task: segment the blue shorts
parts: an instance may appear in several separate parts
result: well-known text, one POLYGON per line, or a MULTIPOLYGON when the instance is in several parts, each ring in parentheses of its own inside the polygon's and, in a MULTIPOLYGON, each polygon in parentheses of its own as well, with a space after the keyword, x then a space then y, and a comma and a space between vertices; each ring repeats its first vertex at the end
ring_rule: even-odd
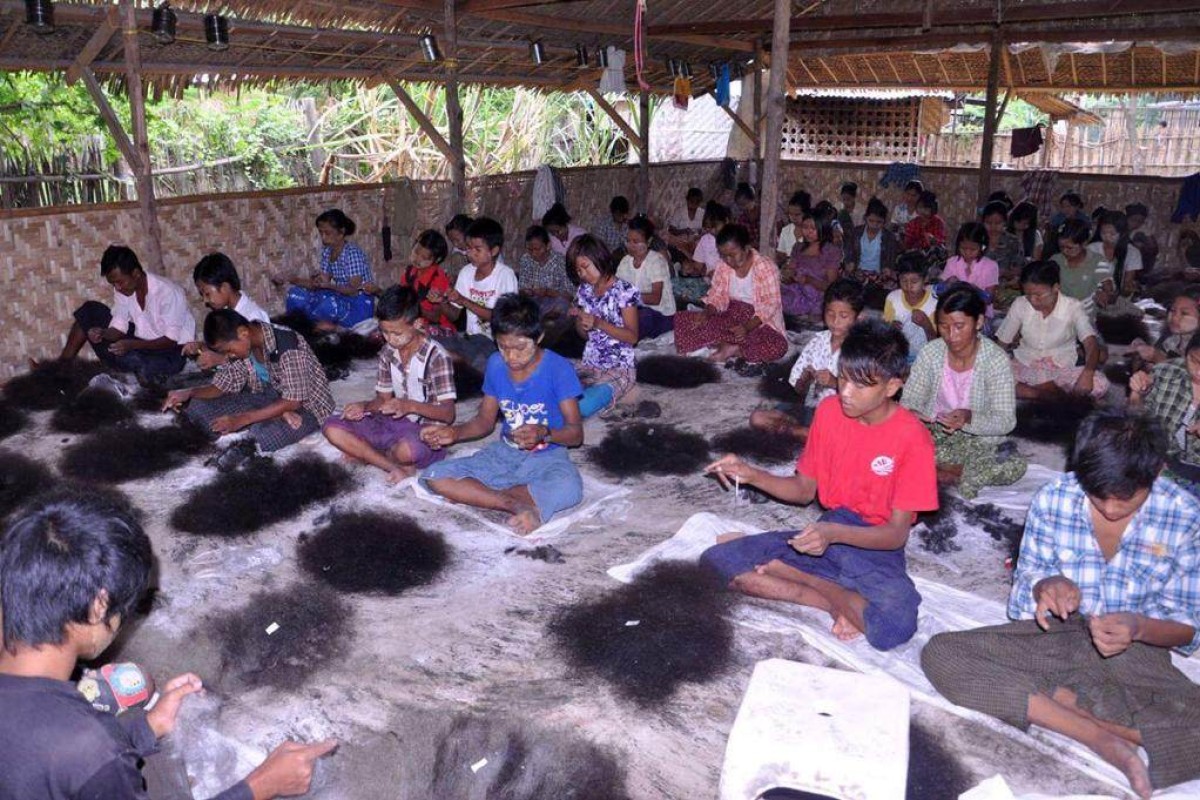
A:
POLYGON ((541 520, 544 524, 557 513, 577 505, 582 501, 583 488, 580 473, 571 461, 567 448, 555 447, 536 452, 520 450, 501 442, 494 442, 474 455, 446 460, 433 465, 422 472, 419 479, 424 487, 432 491, 429 482, 433 480, 473 478, 492 490, 503 490, 522 485, 527 487, 536 505, 541 520))
MULTIPOLYGON (((875 649, 888 650, 906 642, 916 633, 917 613, 921 598, 906 571, 904 550, 870 550, 843 544, 831 544, 821 557, 798 553, 788 543, 797 531, 773 531, 744 537, 713 546, 702 554, 700 561, 727 582, 774 560, 811 575, 828 580, 863 597, 867 602, 864 617, 866 638, 875 649)), ((843 508, 826 511, 820 521, 864 527, 869 526, 856 513, 843 508)))

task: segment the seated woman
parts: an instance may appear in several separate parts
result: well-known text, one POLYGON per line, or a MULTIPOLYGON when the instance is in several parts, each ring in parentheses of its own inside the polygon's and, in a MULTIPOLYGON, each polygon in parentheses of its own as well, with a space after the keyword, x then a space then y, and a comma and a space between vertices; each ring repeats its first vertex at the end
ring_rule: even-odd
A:
POLYGON ((187 407, 186 413, 194 421, 218 436, 246 429, 262 453, 273 452, 301 440, 318 431, 335 406, 324 370, 305 340, 290 329, 262 322, 250 322, 231 308, 208 313, 204 325, 205 346, 227 357, 229 363, 215 373, 210 385, 198 388, 176 390, 168 393, 163 410, 187 407))
POLYGON ((804 217, 799 228, 800 237, 793 249, 789 263, 781 272, 782 285, 781 290, 783 310, 788 314, 813 317, 820 315, 825 290, 837 277, 843 255, 842 248, 834 242, 833 220, 830 216, 814 213, 804 217))
POLYGON ((717 348, 710 358, 718 362, 737 357, 756 363, 778 360, 786 354, 788 348, 782 312, 778 272, 774 264, 751 246, 748 229, 733 223, 722 229, 716 240, 722 260, 713 276, 712 287, 704 299, 705 310, 680 312, 676 317, 675 342, 678 353, 690 353, 711 346, 717 348))
POLYGON ((633 387, 636 381, 634 350, 638 340, 638 307, 640 295, 636 287, 617 277, 613 259, 606 245, 596 237, 586 234, 574 240, 567 253, 567 261, 578 277, 580 283, 570 315, 574 320, 577 332, 587 340, 577 374, 586 389, 579 404, 581 416, 587 418, 601 411, 611 410, 633 387))
POLYGON ((286 310, 303 314, 314 321, 348 329, 373 317, 374 299, 370 293, 374 279, 370 265, 363 250, 347 239, 356 231, 356 224, 339 209, 330 209, 315 218, 322 245, 319 270, 310 276, 293 276, 282 281, 293 284, 286 297, 286 310))
POLYGON ((887 227, 888 210, 885 204, 873 196, 867 203, 863 224, 855 227, 845 238, 844 273, 860 281, 876 283, 890 289, 895 286, 896 280, 894 272, 900 247, 899 239, 887 227))
POLYGON ((1098 313, 1110 315, 1133 315, 1141 318, 1142 312, 1132 299, 1138 289, 1143 268, 1141 252, 1130 243, 1127 219, 1123 212, 1105 212, 1100 218, 1093 240, 1087 247, 1089 253, 1099 256, 1099 269, 1102 274, 1111 275, 1112 283, 1106 282, 1096 296, 1098 313))
POLYGON ((1144 408, 1161 421, 1168 435, 1166 475, 1195 496, 1200 497, 1200 367, 1200 333, 1195 333, 1189 339, 1183 358, 1160 363, 1149 373, 1142 371, 1134 374, 1130 381, 1130 407, 1135 409, 1144 408))
POLYGON ((572 218, 562 203, 554 203, 543 216, 541 225, 549 234, 549 243, 552 251, 557 254, 563 256, 572 242, 587 231, 577 226, 571 224, 572 218))
POLYGON ((728 208, 712 200, 706 206, 702 224, 703 233, 697 241, 691 256, 680 263, 680 276, 672 279, 673 289, 678 302, 684 304, 702 304, 704 295, 708 292, 712 276, 720 262, 720 256, 716 242, 716 236, 724 226, 730 222, 731 216, 728 208))
POLYGON ((655 338, 673 329, 676 304, 668 262, 662 252, 650 248, 655 232, 654 224, 642 214, 629 220, 626 239, 626 254, 617 268, 617 276, 637 288, 641 294, 639 313, 639 340, 655 338))
POLYGON ((1027 461, 1017 456, 999 457, 996 450, 1015 426, 1015 384, 1009 359, 1001 347, 982 336, 986 306, 979 290, 967 283, 956 284, 938 299, 935 317, 940 337, 922 346, 905 384, 900 402, 927 424, 934 439, 940 481, 958 484, 961 495, 971 500, 984 486, 1013 484, 1025 474, 1027 461))
POLYGON ((1051 399, 1067 392, 1101 397, 1108 392, 1108 380, 1096 370, 1100 362, 1101 349, 1096 332, 1081 302, 1060 292, 1059 265, 1052 261, 1037 261, 1026 265, 1021 274, 1022 297, 1016 299, 997 333, 997 340, 1014 355, 1013 372, 1017 383, 1016 392, 1019 399, 1051 399), (1082 346, 1085 358, 1083 366, 1078 366, 1077 344, 1082 346))

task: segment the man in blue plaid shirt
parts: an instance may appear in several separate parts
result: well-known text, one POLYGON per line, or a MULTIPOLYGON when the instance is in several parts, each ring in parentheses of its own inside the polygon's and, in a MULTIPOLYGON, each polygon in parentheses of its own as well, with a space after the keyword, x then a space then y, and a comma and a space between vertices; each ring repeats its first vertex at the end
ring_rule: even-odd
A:
POLYGON ((1023 730, 1035 724, 1077 740, 1125 773, 1138 797, 1149 798, 1152 790, 1200 777, 1200 688, 1171 664, 1171 650, 1190 656, 1200 643, 1200 501, 1161 475, 1167 450, 1166 434, 1156 419, 1122 411, 1102 411, 1089 416, 1079 428, 1072 459, 1074 470, 1040 490, 1030 507, 1008 608, 1014 623, 934 636, 922 651, 922 666, 933 685, 952 702, 993 715, 1023 730), (1149 767, 1138 756, 1139 745, 1148 753, 1149 767))

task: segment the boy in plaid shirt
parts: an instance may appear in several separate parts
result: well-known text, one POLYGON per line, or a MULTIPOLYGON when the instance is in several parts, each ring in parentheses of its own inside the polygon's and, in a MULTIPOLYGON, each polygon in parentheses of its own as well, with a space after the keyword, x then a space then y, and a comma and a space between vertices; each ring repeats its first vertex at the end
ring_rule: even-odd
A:
POLYGON ((990 714, 1024 730, 1035 724, 1079 741, 1125 774, 1135 794, 1147 799, 1153 790, 1200 776, 1200 689, 1171 664, 1171 649, 1188 656, 1200 643, 1200 502, 1160 474, 1165 463, 1166 435, 1155 418, 1108 410, 1088 416, 1079 429, 1071 461, 1075 470, 1045 487, 1033 498, 1007 610, 1014 623, 934 636, 922 651, 922 664, 929 681, 952 702, 990 714), (1138 756, 1139 745, 1148 753, 1149 767, 1138 756))

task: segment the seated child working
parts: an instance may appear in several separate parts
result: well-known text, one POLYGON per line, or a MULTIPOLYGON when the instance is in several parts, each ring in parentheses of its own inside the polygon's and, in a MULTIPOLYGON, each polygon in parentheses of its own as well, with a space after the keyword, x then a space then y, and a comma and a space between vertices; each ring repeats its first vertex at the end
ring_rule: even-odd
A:
POLYGON ((626 240, 626 254, 618 265, 617 276, 636 287, 641 294, 641 305, 639 309, 639 339, 652 339, 672 330, 676 311, 676 300, 673 290, 669 264, 663 254, 651 249, 651 241, 654 237, 655 229, 653 223, 642 214, 630 220, 626 240))
MULTIPOLYGON (((251 322, 269 322, 269 315, 249 295, 242 291, 240 278, 231 260, 222 253, 216 252, 202 258, 193 269, 193 281, 204 304, 211 310, 231 308, 251 322)), ((204 369, 214 368, 225 362, 224 357, 204 347, 202 342, 196 341, 183 345, 184 356, 198 356, 198 365, 204 369)))
POLYGON ((899 288, 889 293, 884 304, 883 319, 898 328, 909 342, 910 359, 914 360, 926 343, 937 336, 933 320, 937 299, 931 287, 925 284, 926 269, 924 260, 918 253, 903 253, 897 260, 896 273, 898 278, 899 288))
POLYGON ((1200 286, 1193 285, 1185 287, 1171 303, 1165 326, 1158 340, 1153 346, 1143 343, 1135 342, 1135 352, 1146 362, 1153 364, 1176 358, 1182 358, 1187 344, 1200 327, 1200 286))
POLYGON ((690 257, 685 257, 680 263, 679 275, 672 278, 672 288, 679 303, 701 305, 710 287, 711 279, 721 259, 716 240, 717 234, 731 221, 730 213, 728 208, 714 201, 709 201, 704 212, 703 223, 703 232, 697 241, 690 257))
POLYGON ((576 291, 567 274, 564 256, 551 249, 549 235, 545 228, 536 225, 528 228, 525 235, 526 252, 521 256, 517 274, 520 293, 533 298, 538 305, 544 321, 565 316, 576 291))
POLYGON ((444 457, 444 451, 432 451, 420 438, 421 424, 429 422, 452 424, 455 419, 456 390, 451 360, 440 346, 415 325, 419 316, 420 302, 414 290, 397 286, 387 290, 377 302, 376 314, 385 343, 380 353, 374 400, 351 403, 344 408, 340 417, 331 416, 324 422, 323 433, 330 442, 350 458, 370 464, 388 472, 388 482, 397 483, 444 457))
POLYGON ((943 282, 950 284, 959 281, 973 285, 981 291, 987 304, 987 318, 991 318, 993 314, 991 302, 999 285, 999 268, 998 263, 985 255, 988 249, 988 229, 980 222, 968 222, 961 226, 956 237, 955 246, 956 255, 947 260, 941 275, 943 282))
POLYGON ((1200 644, 1200 503, 1162 475, 1167 438, 1158 422, 1126 411, 1092 413, 1078 429, 1069 471, 1033 496, 1007 607, 1012 623, 933 636, 920 654, 925 675, 941 694, 955 704, 986 713, 1023 730, 1034 724, 1078 741, 1124 773, 1137 797, 1150 798, 1152 790, 1200 777, 1200 689, 1171 664, 1171 650, 1190 655, 1200 644), (1139 745, 1149 754, 1149 769, 1138 755, 1139 745))
POLYGON ((444 270, 442 265, 448 257, 449 247, 447 240, 437 230, 427 229, 418 235, 410 255, 411 264, 403 271, 398 286, 413 289, 420 302, 420 313, 421 325, 432 332, 449 335, 455 331, 455 323, 445 311, 438 300, 448 294, 451 286, 449 277, 444 270))
POLYGON ((374 282, 373 273, 365 253, 357 244, 348 240, 356 232, 356 223, 339 209, 329 209, 315 218, 322 245, 318 270, 310 276, 293 276, 284 280, 293 285, 286 296, 286 311, 303 314, 316 322, 348 328, 371 318, 373 311, 373 298, 368 290, 374 282))
POLYGON ((901 403, 929 426, 935 445, 940 480, 958 484, 961 495, 971 500, 984 486, 1012 484, 1025 475, 1026 461, 1014 455, 1001 458, 997 449, 1015 426, 1015 385, 1010 362, 1004 350, 982 334, 986 304, 977 288, 960 282, 938 298, 936 315, 939 334, 920 351, 906 381, 901 403))
POLYGON ((825 293, 823 311, 825 330, 817 333, 808 341, 793 365, 788 380, 800 398, 799 402, 778 406, 774 409, 754 411, 749 420, 752 427, 805 440, 816 408, 822 401, 836 393, 838 382, 838 360, 841 347, 847 335, 865 307, 862 285, 848 279, 839 279, 830 284, 825 293))
POLYGON ((938 212, 938 199, 934 192, 926 190, 919 195, 915 208, 916 214, 908 222, 904 229, 903 245, 906 250, 926 251, 939 246, 944 247, 947 241, 947 231, 945 222, 938 212))
POLYGON ((707 468, 725 484, 734 481, 751 485, 787 503, 808 504, 818 497, 825 513, 802 530, 776 531, 728 540, 705 551, 700 562, 716 572, 736 590, 760 598, 783 600, 824 610, 833 618, 833 634, 845 641, 863 634, 876 649, 887 650, 907 642, 916 632, 920 597, 906 571, 904 547, 917 512, 938 508, 933 441, 922 423, 895 400, 907 372, 907 344, 900 332, 876 319, 855 324, 841 348, 838 396, 825 399, 818 408, 795 474, 784 478, 752 467, 729 454, 707 468))
POLYGON ((863 223, 850 230, 844 238, 845 250, 843 267, 844 273, 863 281, 874 281, 884 285, 895 285, 893 276, 900 245, 898 238, 886 227, 888 208, 877 198, 873 197, 867 203, 863 223))
POLYGON ((461 336, 444 336, 438 341, 453 356, 482 373, 489 358, 496 350, 489 324, 492 308, 500 296, 518 291, 518 283, 515 273, 503 261, 501 254, 504 238, 503 226, 494 220, 484 217, 473 221, 466 235, 467 253, 470 263, 460 271, 454 288, 444 296, 432 291, 427 299, 440 305, 440 312, 455 320, 466 311, 467 319, 465 334, 461 336))
MULTIPOLYGON (((24 800, 51 798, 58 800, 149 800, 138 761, 157 762, 165 773, 168 754, 158 754, 159 741, 176 729, 178 712, 186 697, 204 688, 199 676, 187 672, 160 685, 158 702, 149 711, 131 708, 117 715, 96 709, 70 679, 79 662, 97 660, 135 612, 149 584, 154 558, 150 541, 136 515, 102 494, 56 491, 42 497, 24 510, 0 537, 0 578, 3 630, 0 660, 0 749, 4 754, 4 768, 0 770, 0 797, 24 800)), ((244 779, 212 800, 262 800, 307 793, 315 761, 338 745, 332 740, 311 745, 285 741, 244 779)))
POLYGON ((468 215, 459 213, 452 217, 445 227, 445 235, 451 250, 443 263, 443 267, 452 286, 457 279, 459 272, 470 262, 467 256, 467 250, 466 235, 473 221, 468 215))
POLYGON ((160 380, 181 371, 186 363, 181 346, 195 340, 196 322, 189 309, 184 290, 173 282, 144 270, 132 249, 112 244, 104 251, 100 264, 101 275, 115 292, 112 309, 98 301, 86 301, 74 313, 74 321, 59 359, 68 360, 76 358, 84 345, 89 343, 99 360, 110 368, 133 373, 142 381, 160 380))
POLYGON ((810 215, 812 208, 811 195, 806 191, 798 190, 790 197, 786 209, 788 222, 781 230, 778 238, 776 250, 776 263, 781 267, 786 264, 796 243, 800 226, 805 216, 810 215))
POLYGON ((576 505, 582 500, 582 480, 566 449, 583 444, 583 431, 578 402, 583 390, 570 361, 540 346, 542 330, 536 304, 530 299, 511 294, 498 299, 489 322, 499 350, 487 361, 482 398, 476 417, 462 425, 424 427, 421 439, 435 450, 490 435, 495 426, 498 413, 502 417, 500 439, 472 456, 444 460, 424 470, 419 477, 424 487, 457 503, 506 512, 509 526, 520 535, 530 533, 558 513, 576 505))
POLYGON ((215 373, 211 385, 169 392, 163 410, 186 408, 187 416, 216 435, 226 435, 245 429, 262 452, 272 452, 295 443, 316 432, 335 407, 325 372, 306 341, 292 330, 268 323, 251 322, 231 309, 209 312, 204 325, 205 346, 226 357, 229 363, 215 373))
POLYGON ((627 224, 631 214, 630 203, 626 197, 619 195, 612 198, 609 205, 609 212, 608 216, 596 222, 590 232, 598 239, 606 245, 611 253, 615 254, 624 247, 627 229, 627 224))
POLYGON ((1200 406, 1200 333, 1194 333, 1185 347, 1184 357, 1159 364, 1151 373, 1140 371, 1132 376, 1130 382, 1130 407, 1146 409, 1162 423, 1168 435, 1168 476, 1195 495, 1200 496, 1200 415, 1196 412, 1200 406))
POLYGON ((550 234, 550 244, 553 251, 564 256, 571 242, 586 231, 578 226, 571 224, 572 218, 562 203, 555 202, 543 216, 541 225, 550 234))

